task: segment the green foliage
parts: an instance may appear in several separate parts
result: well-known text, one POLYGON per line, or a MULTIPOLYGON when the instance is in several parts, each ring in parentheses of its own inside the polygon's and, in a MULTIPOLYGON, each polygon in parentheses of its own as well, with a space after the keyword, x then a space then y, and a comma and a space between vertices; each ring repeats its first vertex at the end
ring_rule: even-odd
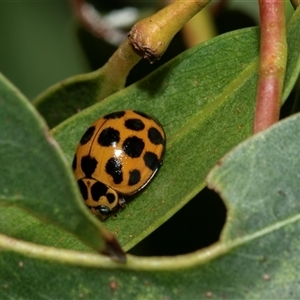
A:
MULTIPOLYGON (((225 154, 251 134, 257 78, 258 46, 258 28, 252 28, 226 34, 185 52, 143 80, 117 93, 64 121, 49 133, 35 110, 23 96, 2 77, 0 81, 0 174, 0 197, 1 201, 0 244, 2 251, 0 259, 1 298, 22 299, 37 299, 47 297, 53 299, 72 299, 76 298, 101 299, 200 299, 206 297, 236 299, 290 298, 299 295, 298 265, 299 207, 297 203, 299 170, 298 161, 300 115, 290 118, 247 140, 221 159, 225 154), (79 240, 100 251, 111 238, 98 220, 92 217, 82 203, 70 166, 78 140, 88 125, 105 113, 125 108, 139 109, 155 116, 164 126, 167 136, 167 147, 164 164, 153 181, 146 190, 133 199, 117 217, 108 219, 105 224, 116 236, 124 249, 128 250, 168 219, 204 187, 206 177, 212 167, 219 161, 208 176, 208 184, 219 192, 224 199, 228 210, 228 218, 219 242, 208 248, 181 256, 143 258, 128 255, 127 264, 121 264, 92 251, 79 240), (51 136, 55 138, 62 150, 57 145, 51 136)), ((299 73, 300 64, 298 52, 300 23, 298 10, 288 26, 288 61, 283 100, 289 95, 299 73)), ((86 93, 82 84, 80 93, 86 93)), ((199 238, 196 229, 193 238, 199 238)))
MULTIPOLYGON (((0 117, 1 121, 0 132, 1 147, 0 152, 0 170, 2 175, 0 179, 0 201, 3 206, 13 206, 24 209, 46 222, 53 223, 72 233, 76 234, 81 240, 99 252, 107 252, 105 238, 114 239, 89 212, 84 205, 78 192, 78 188, 70 169, 66 162, 63 154, 55 141, 50 135, 43 121, 26 98, 14 88, 2 75, 0 81, 0 117)), ((11 218, 11 214, 7 214, 5 209, 1 215, 3 222, 11 218)))
POLYGON ((238 143, 251 134, 251 125, 254 107, 256 74, 258 47, 257 43, 258 35, 258 30, 254 28, 222 36, 188 51, 173 60, 145 79, 115 94, 103 101, 75 115, 53 129, 52 133, 71 163, 79 139, 89 125, 95 120, 106 113, 122 109, 135 109, 144 111, 156 117, 163 125, 166 132, 167 142, 166 152, 163 166, 146 190, 130 201, 124 210, 118 214, 118 218, 111 218, 104 223, 117 237, 125 250, 129 249, 169 218, 203 188, 206 175, 216 161, 238 143))
POLYGON ((298 269, 299 261, 299 244, 297 236, 300 228, 299 179, 300 162, 298 158, 300 115, 298 114, 247 140, 238 146, 221 160, 217 166, 212 169, 207 180, 210 187, 218 191, 222 196, 228 209, 228 222, 220 239, 235 248, 235 254, 245 261, 243 270, 244 276, 254 277, 255 271, 250 267, 256 265, 258 279, 253 285, 257 285, 260 281, 261 289, 256 286, 252 292, 248 291, 246 285, 244 292, 248 293, 246 299, 291 299, 300 294, 298 269), (263 280, 270 280, 267 290, 263 290, 263 280))
POLYGON ((115 92, 124 87, 125 82, 125 78, 112 84, 109 79, 107 68, 102 68, 94 72, 78 75, 63 81, 51 87, 35 99, 33 102, 36 107, 46 120, 49 127, 53 127, 79 111, 97 102, 106 96, 115 92))

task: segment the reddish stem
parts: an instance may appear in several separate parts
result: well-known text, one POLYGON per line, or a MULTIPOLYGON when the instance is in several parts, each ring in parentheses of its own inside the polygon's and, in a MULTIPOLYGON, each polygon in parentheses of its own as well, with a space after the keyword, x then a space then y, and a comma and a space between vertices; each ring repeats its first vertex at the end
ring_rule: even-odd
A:
POLYGON ((284 0, 259 0, 261 25, 261 36, 259 77, 256 101, 256 108, 254 122, 254 134, 269 127, 273 124, 278 121, 280 109, 282 91, 284 79, 287 55, 286 34, 285 16, 284 7, 284 0))

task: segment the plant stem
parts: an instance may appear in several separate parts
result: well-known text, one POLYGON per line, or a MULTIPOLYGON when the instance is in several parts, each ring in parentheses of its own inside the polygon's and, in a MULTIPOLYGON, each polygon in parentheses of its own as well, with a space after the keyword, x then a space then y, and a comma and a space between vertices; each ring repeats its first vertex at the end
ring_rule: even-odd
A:
POLYGON ((127 38, 119 47, 110 58, 105 65, 96 72, 103 73, 106 75, 105 80, 105 85, 103 84, 101 91, 101 99, 111 94, 111 86, 118 86, 121 90, 125 85, 127 76, 131 70, 141 59, 141 58, 133 49, 131 44, 127 38))
POLYGON ((208 6, 189 20, 183 27, 181 32, 184 43, 186 48, 192 47, 212 38, 217 35, 217 31, 215 27, 214 22, 208 6))
POLYGON ((261 25, 261 36, 259 77, 256 101, 256 108, 254 122, 254 133, 262 131, 278 121, 279 117, 282 91, 285 73, 287 56, 286 31, 284 4, 284 0, 259 0, 261 25))
POLYGON ((131 30, 128 36, 131 43, 138 54, 152 62, 160 58, 166 50, 170 42, 174 36, 186 23, 190 19, 209 3, 210 0, 177 0, 167 6, 153 15, 138 22, 131 30))

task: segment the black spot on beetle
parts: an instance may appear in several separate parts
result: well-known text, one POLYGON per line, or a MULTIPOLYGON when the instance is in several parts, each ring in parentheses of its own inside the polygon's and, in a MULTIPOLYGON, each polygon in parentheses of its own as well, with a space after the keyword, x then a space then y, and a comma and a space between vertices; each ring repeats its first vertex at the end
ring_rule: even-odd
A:
POLYGON ((114 183, 117 184, 121 183, 123 180, 122 164, 121 163, 118 159, 114 158, 110 158, 107 162, 105 167, 108 174, 112 176, 114 183))
POLYGON ((131 186, 135 185, 136 184, 140 181, 141 177, 140 171, 136 169, 129 171, 129 176, 128 185, 131 186))
POLYGON ((75 171, 77 167, 77 156, 76 153, 73 159, 72 165, 72 169, 75 171))
POLYGON ((89 142, 93 135, 95 130, 95 126, 92 126, 88 128, 82 137, 80 141, 80 144, 83 145, 84 145, 89 142))
POLYGON ((106 193, 108 194, 106 196, 108 201, 111 205, 115 200, 116 198, 114 194, 110 193, 106 193))
POLYGON ((88 198, 88 191, 87 187, 82 179, 81 179, 77 181, 79 182, 78 183, 81 194, 84 200, 87 200, 88 198))
POLYGON ((160 166, 160 162, 156 154, 151 152, 146 152, 143 158, 145 163, 147 167, 153 171, 154 171, 160 166))
POLYGON ((117 130, 111 127, 108 127, 102 131, 98 138, 98 143, 102 146, 106 147, 111 146, 119 142, 120 138, 120 132, 117 130))
POLYGON ((133 158, 135 158, 140 157, 140 156, 143 151, 145 145, 142 139, 139 138, 135 136, 133 136, 128 138, 124 141, 124 142, 122 146, 123 151, 129 156, 133 158))
POLYGON ((161 134, 156 128, 152 127, 148 130, 148 137, 151 143, 156 145, 163 144, 164 140, 161 134))
POLYGON ((105 195, 108 189, 107 186, 102 183, 97 181, 97 182, 94 183, 91 188, 91 194, 92 198, 94 201, 98 201, 100 198, 100 197, 105 195))
POLYGON ((132 130, 136 131, 140 131, 144 129, 145 127, 144 123, 141 120, 137 119, 129 119, 125 121, 125 127, 132 130))
POLYGON ((143 117, 151 120, 152 118, 148 115, 142 112, 138 111, 136 111, 134 110, 135 113, 143 117))
POLYGON ((81 160, 81 168, 87 178, 91 178, 96 168, 98 163, 97 160, 89 155, 85 156, 83 156, 81 160))
POLYGON ((116 111, 118 112, 113 112, 104 116, 103 118, 106 119, 117 119, 123 117, 125 115, 125 111, 116 111))

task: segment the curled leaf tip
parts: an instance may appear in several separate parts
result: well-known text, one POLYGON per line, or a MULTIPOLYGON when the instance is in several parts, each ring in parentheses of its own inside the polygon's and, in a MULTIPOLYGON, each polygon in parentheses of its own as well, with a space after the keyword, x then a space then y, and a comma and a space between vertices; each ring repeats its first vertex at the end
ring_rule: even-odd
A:
POLYGON ((124 252, 121 247, 117 241, 114 237, 113 237, 106 241, 106 245, 104 249, 101 252, 100 250, 101 254, 103 254, 108 256, 112 259, 116 261, 121 263, 125 263, 126 261, 126 256, 124 252))

